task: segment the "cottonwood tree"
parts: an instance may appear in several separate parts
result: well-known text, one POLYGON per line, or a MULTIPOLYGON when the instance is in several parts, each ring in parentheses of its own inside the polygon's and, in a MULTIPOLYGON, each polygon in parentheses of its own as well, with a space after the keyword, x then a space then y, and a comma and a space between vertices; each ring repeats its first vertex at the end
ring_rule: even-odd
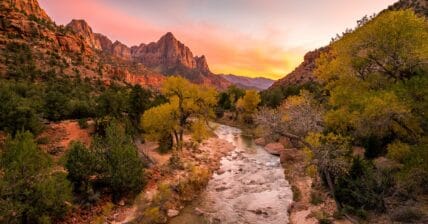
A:
POLYGON ((244 96, 237 101, 237 108, 242 114, 243 112, 243 120, 248 123, 253 123, 252 119, 253 114, 257 111, 257 108, 261 101, 261 99, 260 95, 257 91, 253 90, 247 90, 244 96))
MULTIPOLYGON (((411 10, 384 12, 331 44, 329 52, 323 54, 317 62, 315 74, 323 83, 329 94, 324 119, 325 132, 331 133, 313 137, 316 141, 307 140, 311 143, 316 142, 314 156, 318 163, 318 169, 324 177, 331 176, 329 187, 333 195, 336 190, 339 202, 349 207, 381 210, 385 209, 384 200, 389 189, 390 181, 387 177, 385 180, 378 178, 386 175, 375 175, 379 171, 372 167, 371 163, 364 161, 349 161, 350 146, 357 145, 365 147, 365 157, 371 159, 384 155, 404 164, 398 175, 402 179, 410 182, 414 180, 411 173, 416 173, 420 180, 428 174, 424 167, 428 157, 420 155, 417 149, 425 147, 426 129, 427 114, 422 112, 428 108, 426 93, 427 76, 428 46, 428 23, 426 19, 415 15, 411 10), (338 161, 347 161, 337 167, 345 167, 344 172, 336 172, 337 165, 333 167, 329 164, 337 164, 338 161), (410 155, 418 156, 419 163, 411 161, 410 155), (337 141, 341 138, 347 138, 349 141, 337 141)), ((423 189, 427 181, 414 181, 410 189, 423 189)))
POLYGON ((256 122, 267 130, 266 134, 276 140, 281 136, 283 136, 301 141, 304 144, 308 145, 304 139, 310 132, 320 132, 322 129, 322 124, 323 108, 313 97, 308 91, 302 90, 300 95, 287 98, 279 107, 274 109, 263 108, 256 114, 256 122))
POLYGON ((176 148, 181 149, 183 144, 183 139, 184 131, 190 129, 191 123, 191 118, 202 120, 207 123, 208 119, 214 117, 214 109, 217 102, 217 92, 212 88, 203 86, 199 86, 191 83, 186 79, 179 77, 169 77, 164 83, 162 89, 162 93, 168 98, 169 102, 150 109, 145 112, 141 121, 142 127, 148 132, 149 136, 159 139, 162 136, 169 133, 175 137, 176 148))

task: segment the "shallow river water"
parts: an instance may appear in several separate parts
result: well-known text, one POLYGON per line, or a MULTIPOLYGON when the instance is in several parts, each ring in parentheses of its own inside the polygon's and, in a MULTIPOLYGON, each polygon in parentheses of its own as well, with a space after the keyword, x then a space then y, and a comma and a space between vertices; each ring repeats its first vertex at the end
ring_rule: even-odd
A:
POLYGON ((216 131, 218 137, 230 142, 235 146, 234 150, 221 160, 221 167, 219 171, 214 174, 207 187, 195 201, 181 211, 179 216, 172 219, 169 224, 203 224, 207 223, 242 224, 250 223, 273 224, 281 224, 288 223, 288 215, 287 211, 288 207, 292 201, 292 195, 290 187, 284 176, 283 170, 280 165, 279 158, 268 153, 261 147, 254 144, 252 138, 243 135, 239 129, 223 125, 219 125, 216 131))

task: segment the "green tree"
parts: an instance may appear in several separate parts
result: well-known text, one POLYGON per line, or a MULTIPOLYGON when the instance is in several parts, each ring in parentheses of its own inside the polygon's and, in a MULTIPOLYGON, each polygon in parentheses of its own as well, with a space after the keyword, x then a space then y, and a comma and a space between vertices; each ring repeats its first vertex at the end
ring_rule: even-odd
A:
POLYGON ((66 180, 65 175, 58 173, 52 173, 51 162, 49 157, 38 149, 33 137, 28 131, 24 133, 18 133, 14 139, 8 138, 4 148, 1 152, 0 161, 0 208, 0 218, 2 222, 11 223, 43 223, 50 222, 65 215, 68 209, 67 202, 71 201, 71 188, 70 183, 66 180))
POLYGON ((93 147, 97 161, 97 166, 94 173, 101 182, 106 183, 113 193, 113 200, 115 201, 126 194, 133 193, 137 193, 144 185, 144 165, 138 154, 137 149, 133 143, 132 138, 125 133, 125 128, 114 119, 107 128, 105 137, 100 137, 96 138, 93 147))
POLYGON ((136 86, 133 86, 129 95, 129 101, 128 99, 129 109, 129 116, 131 120, 136 127, 139 126, 139 122, 141 118, 141 116, 145 111, 151 107, 151 99, 153 96, 152 92, 150 90, 144 89, 139 85, 134 85, 136 86))
MULTIPOLYGON (((35 107, 37 107, 37 100, 33 99, 29 97, 25 98, 21 96, 16 93, 14 84, 10 84, 5 82, 6 83, 0 83, 0 129, 8 132, 14 134, 19 131, 25 131, 27 130, 33 133, 38 133, 41 129, 42 125, 41 124, 40 119, 35 107)), ((28 89, 28 86, 23 87, 28 89)))
POLYGON ((74 183, 75 189, 80 190, 81 186, 86 192, 90 186, 90 177, 97 172, 96 167, 96 162, 95 154, 83 144, 80 142, 73 142, 70 146, 66 156, 66 160, 65 167, 68 172, 68 179, 74 183))

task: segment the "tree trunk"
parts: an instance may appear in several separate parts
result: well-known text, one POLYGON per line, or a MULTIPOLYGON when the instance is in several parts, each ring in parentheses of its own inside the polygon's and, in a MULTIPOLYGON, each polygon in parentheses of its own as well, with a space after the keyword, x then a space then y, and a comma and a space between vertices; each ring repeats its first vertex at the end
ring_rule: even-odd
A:
POLYGON ((325 170, 323 172, 325 178, 327 182, 328 187, 332 196, 336 203, 336 205, 339 211, 340 209, 341 211, 342 207, 340 203, 337 199, 335 195, 335 192, 334 185, 329 172, 325 170))
POLYGON ((179 144, 179 138, 178 134, 174 129, 174 133, 173 131, 176 143, 176 147, 178 148, 179 144))

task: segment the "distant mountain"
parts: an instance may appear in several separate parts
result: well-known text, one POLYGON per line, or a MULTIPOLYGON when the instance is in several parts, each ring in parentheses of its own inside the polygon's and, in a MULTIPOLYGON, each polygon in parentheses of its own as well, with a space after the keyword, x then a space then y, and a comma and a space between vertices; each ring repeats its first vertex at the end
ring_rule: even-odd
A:
POLYGON ((230 82, 241 88, 248 89, 264 90, 269 88, 274 82, 274 80, 269 79, 261 77, 255 78, 246 77, 229 74, 227 75, 222 75, 224 74, 220 75, 230 82))
MULTIPOLYGON (((317 81, 313 73, 316 66, 316 61, 323 52, 327 52, 330 47, 326 46, 309 52, 305 55, 302 63, 293 71, 277 81, 273 83, 273 85, 268 89, 271 89, 282 86, 299 85, 309 82, 313 81, 317 81)), ((387 8, 383 11, 389 10, 393 10, 410 9, 414 10, 417 14, 422 15, 428 17, 428 0, 400 0, 387 8)))
POLYGON ((94 34, 88 24, 83 20, 72 20, 66 27, 81 35, 87 44, 93 48, 122 59, 123 60, 139 63, 156 72, 166 75, 177 75, 182 76, 195 83, 202 84, 212 85, 222 89, 226 88, 230 83, 221 77, 212 73, 209 68, 205 56, 194 56, 190 49, 185 45, 176 39, 172 33, 168 32, 156 42, 129 47, 118 41, 113 42, 107 37, 102 34, 94 34))
POLYGON ((223 89, 232 84, 223 77, 213 74, 210 70, 205 56, 194 56, 190 49, 175 38, 172 33, 167 33, 156 42, 129 47, 118 41, 113 42, 103 34, 95 33, 85 20, 73 20, 65 26, 59 26, 54 23, 40 6, 37 0, 2 0, 0 4, 0 60, 0 76, 5 76, 7 68, 6 58, 8 46, 12 44, 25 45, 29 46, 30 52, 34 57, 35 65, 40 71, 51 71, 69 76, 79 75, 84 78, 101 81, 105 83, 120 82, 131 84, 138 84, 151 87, 159 87, 162 83, 166 76, 175 75, 184 77, 195 83, 208 85, 223 89))

